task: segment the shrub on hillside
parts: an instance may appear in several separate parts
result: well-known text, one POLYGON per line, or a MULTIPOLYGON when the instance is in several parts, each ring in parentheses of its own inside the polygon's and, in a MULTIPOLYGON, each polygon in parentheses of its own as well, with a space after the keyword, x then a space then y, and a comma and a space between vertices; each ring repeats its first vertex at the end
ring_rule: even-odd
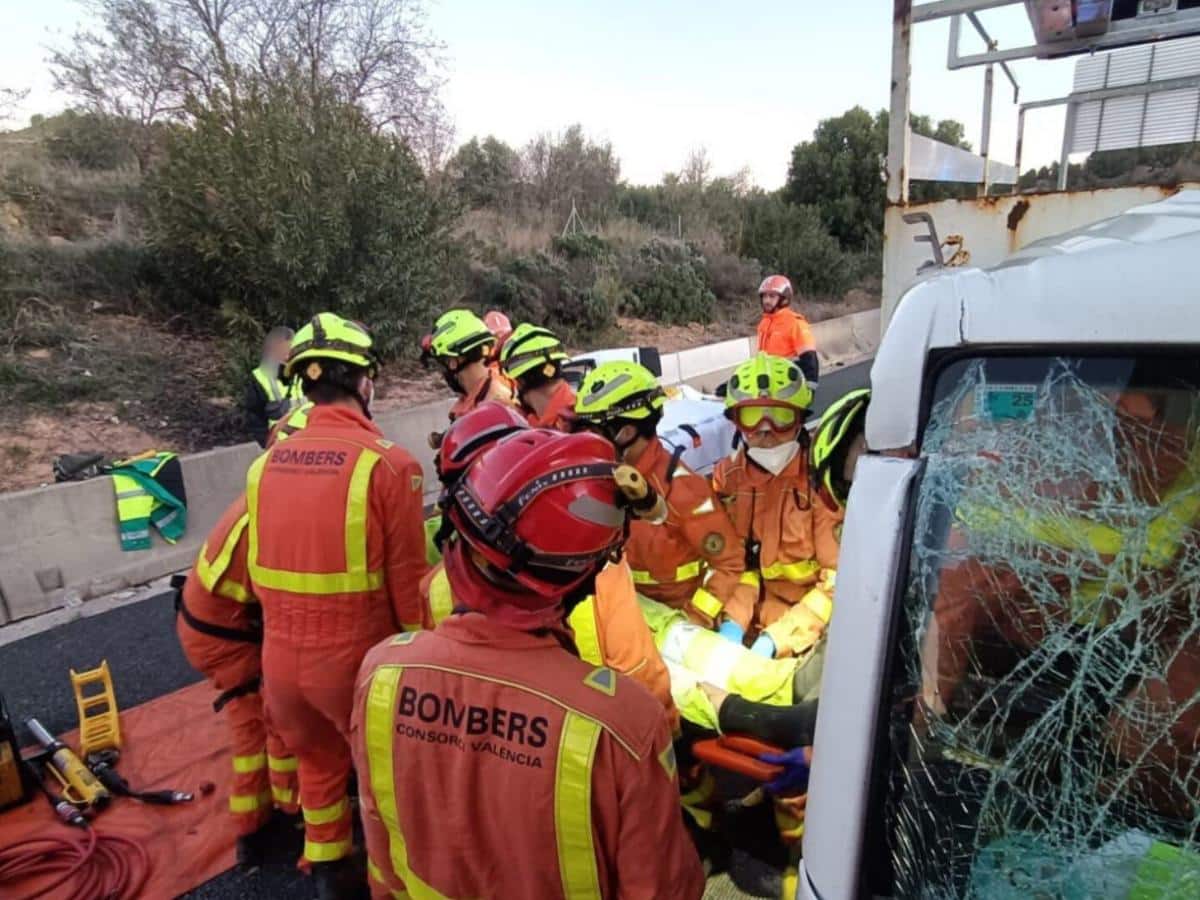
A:
POLYGON ((54 162, 72 164, 86 170, 111 170, 135 163, 137 158, 134 152, 133 134, 140 126, 131 120, 89 112, 67 111, 44 122, 45 134, 43 140, 48 158, 54 162))
POLYGON ((324 308, 368 323, 384 356, 414 353, 423 329, 450 296, 456 249, 451 233, 457 209, 429 185, 414 155, 400 140, 376 130, 360 109, 326 94, 314 100, 310 89, 280 84, 248 90, 235 108, 194 109, 195 126, 173 133, 164 163, 151 176, 149 210, 152 242, 167 262, 168 288, 184 302, 200 303, 241 323, 231 337, 255 342, 260 335, 246 321, 263 328, 283 322, 294 326, 324 308))
POLYGON ((858 266, 852 256, 842 251, 838 242, 826 229, 816 208, 787 203, 775 195, 761 195, 748 206, 741 244, 742 255, 757 258, 767 270, 788 275, 798 292, 806 294, 840 295, 854 285, 858 276, 858 266))
POLYGON ((705 266, 705 258, 695 247, 687 243, 654 237, 640 248, 633 259, 627 263, 625 278, 632 291, 628 313, 667 324, 711 321, 716 299, 712 291, 705 266))
POLYGON ((0 293, 17 300, 35 297, 57 302, 84 299, 123 306, 158 281, 158 271, 151 252, 143 245, 135 242, 98 240, 75 243, 25 242, 9 244, 0 278, 0 293))
POLYGON ((496 308, 504 310, 514 322, 528 321, 544 325, 566 337, 576 338, 592 334, 614 324, 622 293, 619 280, 608 269, 585 260, 571 261, 554 254, 540 251, 511 257, 494 267, 476 273, 472 296, 473 304, 481 309, 496 308))
POLYGON ((755 259, 747 259, 726 251, 705 253, 705 268, 711 288, 717 299, 723 302, 731 302, 754 296, 763 275, 762 265, 755 259))

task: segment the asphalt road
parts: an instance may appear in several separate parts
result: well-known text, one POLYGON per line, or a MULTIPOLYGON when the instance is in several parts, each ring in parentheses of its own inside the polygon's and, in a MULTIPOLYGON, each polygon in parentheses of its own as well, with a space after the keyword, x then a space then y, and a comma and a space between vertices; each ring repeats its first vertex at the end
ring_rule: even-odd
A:
MULTIPOLYGON (((81 619, 0 648, 0 689, 17 724, 34 715, 54 734, 75 728, 77 723, 68 670, 91 668, 108 659, 119 703, 124 710, 200 680, 182 656, 175 636, 174 613, 170 594, 165 593, 98 615, 81 619)), ((230 871, 185 895, 196 900, 266 900, 290 895, 299 898, 308 896, 307 888, 290 863, 282 860, 247 877, 230 871)), ((848 390, 868 385, 870 361, 823 372, 814 406, 818 413, 848 390)), ((222 727, 216 716, 212 727, 222 727)))

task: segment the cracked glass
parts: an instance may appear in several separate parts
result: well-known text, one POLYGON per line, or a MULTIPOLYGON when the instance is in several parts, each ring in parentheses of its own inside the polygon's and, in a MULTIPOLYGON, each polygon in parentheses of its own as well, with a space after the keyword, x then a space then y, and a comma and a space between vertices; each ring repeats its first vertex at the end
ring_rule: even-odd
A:
POLYGON ((954 361, 940 371, 922 446, 925 469, 915 499, 913 532, 887 719, 882 782, 890 893, 900 897, 1200 899, 1200 363, 1192 357, 993 357, 954 361))

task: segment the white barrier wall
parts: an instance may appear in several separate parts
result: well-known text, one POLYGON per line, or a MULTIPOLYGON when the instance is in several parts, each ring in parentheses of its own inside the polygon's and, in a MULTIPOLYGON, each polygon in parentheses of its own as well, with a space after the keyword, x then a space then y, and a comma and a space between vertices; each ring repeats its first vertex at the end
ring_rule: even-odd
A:
MULTIPOLYGON (((173 547, 154 532, 152 550, 123 553, 120 549, 111 479, 99 478, 81 483, 56 485, 0 495, 0 625, 145 582, 188 567, 221 512, 243 488, 246 469, 260 450, 249 443, 186 456, 182 461, 189 503, 187 535, 173 547)), ((738 339, 661 356, 665 384, 686 383, 701 389, 713 389, 727 378, 730 370, 753 353, 753 339, 738 339)), ((406 409, 381 412, 377 421, 386 437, 405 447, 419 460, 426 474, 425 501, 436 499, 437 486, 428 434, 445 429, 449 400, 406 409)), ((813 330, 825 365, 856 361, 872 354, 878 342, 879 311, 871 311, 816 323, 813 330)))

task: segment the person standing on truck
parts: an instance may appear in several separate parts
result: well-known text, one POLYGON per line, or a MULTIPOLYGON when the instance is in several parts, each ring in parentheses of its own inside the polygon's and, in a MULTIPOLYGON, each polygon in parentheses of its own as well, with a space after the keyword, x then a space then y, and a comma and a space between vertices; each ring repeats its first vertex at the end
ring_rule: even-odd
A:
POLYGON ((251 373, 243 399, 243 410, 250 436, 261 446, 265 447, 270 431, 296 407, 303 401, 298 385, 283 376, 283 368, 288 359, 293 330, 285 326, 277 326, 269 331, 264 340, 260 364, 251 373))
POLYGON ((496 336, 476 314, 466 309, 453 309, 444 313, 436 320, 433 332, 422 339, 422 358, 437 363, 446 383, 458 397, 449 414, 451 422, 485 401, 490 400, 511 403, 515 402, 512 386, 490 359, 497 341, 496 336))
POLYGON ((656 434, 666 397, 654 374, 640 364, 616 360, 596 367, 584 378, 574 410, 580 425, 604 436, 615 447, 622 461, 634 466, 667 504, 667 520, 657 524, 646 521, 632 521, 625 550, 639 593, 686 613, 694 622, 708 628, 718 627, 723 636, 740 643, 752 620, 757 590, 742 581, 745 570, 741 543, 707 479, 689 470, 681 461, 683 447, 669 451, 656 434))
POLYGON ((405 450, 384 439, 370 417, 378 362, 370 335, 363 326, 327 312, 317 315, 297 333, 285 374, 300 379, 306 397, 314 403, 306 427, 273 446, 251 466, 247 478, 248 564, 253 593, 261 600, 264 616, 263 675, 268 714, 299 760, 300 793, 305 823, 304 867, 310 867, 321 899, 354 896, 356 875, 348 857, 351 847, 351 817, 347 794, 351 760, 348 738, 355 676, 366 650, 389 635, 420 626, 418 584, 425 572, 421 468, 405 450))
MULTIPOLYGON (((595 578, 595 590, 566 611, 566 622, 581 658, 596 665, 605 665, 638 681, 664 705, 675 730, 679 723, 679 713, 672 698, 669 675, 640 607, 630 570, 624 559, 607 564, 595 578)), ((434 463, 444 491, 438 505, 446 508, 452 500, 452 492, 471 463, 496 442, 513 434, 528 431, 530 426, 514 407, 487 401, 449 426, 434 463)), ((439 562, 420 583, 426 618, 435 626, 449 618, 457 606, 444 565, 439 562)), ((437 539, 441 550, 454 531, 448 517, 444 517, 437 539)))
POLYGON ((176 582, 177 635, 186 660, 209 680, 218 695, 213 705, 216 712, 223 712, 229 729, 233 763, 229 803, 237 834, 236 853, 239 866, 247 869, 262 864, 271 838, 264 830, 275 808, 288 815, 299 814, 297 761, 265 717, 261 689, 262 657, 262 611, 252 591, 247 566, 247 515, 245 496, 241 496, 224 511, 205 541, 193 567, 180 587, 176 582))
POLYGON ((698 900, 704 891, 704 871, 682 821, 670 722, 664 709, 643 687, 612 670, 578 659, 562 624, 571 599, 590 591, 593 578, 621 546, 625 515, 619 504, 613 448, 595 435, 532 430, 499 441, 475 460, 453 490, 449 512, 458 536, 447 545, 446 569, 460 610, 431 632, 398 635, 374 648, 364 661, 355 694, 352 737, 373 896, 569 898, 665 897, 698 900))
POLYGON ((839 549, 835 529, 841 517, 822 502, 817 502, 808 464, 808 435, 804 427, 814 396, 801 370, 790 360, 761 353, 739 366, 728 382, 725 407, 744 445, 717 465, 713 485, 731 517, 749 577, 756 582, 759 596, 753 623, 761 632, 751 649, 768 656, 806 653, 817 645, 832 615, 831 584, 839 549))
POLYGON ((549 428, 569 433, 573 427, 573 409, 576 397, 574 392, 562 375, 561 364, 569 358, 556 335, 548 329, 526 323, 516 326, 501 350, 501 365, 505 374, 516 384, 518 400, 531 425, 537 428, 549 428))
POLYGON ((819 378, 819 359, 811 327, 806 318, 791 307, 794 291, 789 279, 782 275, 771 275, 764 279, 759 288, 759 296, 763 314, 757 329, 757 348, 759 352, 781 357, 794 361, 804 375, 810 387, 815 389, 819 378))

